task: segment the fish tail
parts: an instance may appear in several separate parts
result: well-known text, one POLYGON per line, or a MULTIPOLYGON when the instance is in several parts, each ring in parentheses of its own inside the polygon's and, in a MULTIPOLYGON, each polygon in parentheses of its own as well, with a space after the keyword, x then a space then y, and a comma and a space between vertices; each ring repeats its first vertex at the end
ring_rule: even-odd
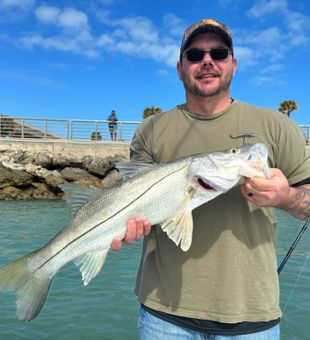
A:
POLYGON ((16 313, 19 320, 29 321, 35 318, 39 313, 45 303, 50 285, 53 277, 46 277, 48 278, 34 276, 36 274, 27 268, 27 257, 22 257, 0 268, 0 292, 16 291, 17 299, 16 303, 17 307, 16 313))

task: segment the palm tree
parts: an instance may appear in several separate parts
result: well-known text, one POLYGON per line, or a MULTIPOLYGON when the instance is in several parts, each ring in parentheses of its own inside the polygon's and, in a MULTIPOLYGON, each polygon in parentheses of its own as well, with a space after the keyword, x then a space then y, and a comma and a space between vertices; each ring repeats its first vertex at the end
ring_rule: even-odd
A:
POLYGON ((157 113, 161 113, 162 111, 163 110, 159 107, 156 107, 152 106, 150 107, 146 107, 143 112, 143 119, 145 119, 152 115, 156 114, 157 113))
POLYGON ((290 117, 291 112, 298 109, 297 103, 295 101, 291 100, 287 100, 280 103, 280 106, 278 110, 289 117, 290 117))

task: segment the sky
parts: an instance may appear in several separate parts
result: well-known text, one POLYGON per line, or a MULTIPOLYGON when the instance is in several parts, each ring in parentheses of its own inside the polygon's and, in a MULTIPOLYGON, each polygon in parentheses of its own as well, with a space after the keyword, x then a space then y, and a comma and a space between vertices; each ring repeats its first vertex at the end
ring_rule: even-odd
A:
POLYGON ((310 72, 310 2, 306 0, 190 0, 77 0, 73 1, 65 0, 0 0, 0 113, 15 117, 59 118, 70 119, 106 119, 113 108, 121 121, 141 121, 145 107, 156 106, 166 111, 185 101, 184 88, 177 75, 176 68, 183 31, 186 27, 203 18, 214 18, 223 22, 232 29, 235 55, 238 61, 238 68, 232 84, 231 93, 232 97, 252 104, 277 110, 283 100, 295 100, 299 109, 291 114, 291 118, 299 125, 310 125, 310 90, 309 86, 310 72))

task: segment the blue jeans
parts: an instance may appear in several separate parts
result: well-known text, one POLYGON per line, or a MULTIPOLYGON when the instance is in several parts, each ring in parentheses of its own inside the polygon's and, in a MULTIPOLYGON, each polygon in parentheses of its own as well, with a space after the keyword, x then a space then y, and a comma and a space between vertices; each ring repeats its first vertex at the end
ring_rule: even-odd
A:
POLYGON ((212 334, 199 332, 181 327, 157 318, 142 308, 140 308, 138 323, 138 328, 141 340, 280 340, 280 331, 279 324, 267 330, 250 334, 231 336, 216 335, 212 334))

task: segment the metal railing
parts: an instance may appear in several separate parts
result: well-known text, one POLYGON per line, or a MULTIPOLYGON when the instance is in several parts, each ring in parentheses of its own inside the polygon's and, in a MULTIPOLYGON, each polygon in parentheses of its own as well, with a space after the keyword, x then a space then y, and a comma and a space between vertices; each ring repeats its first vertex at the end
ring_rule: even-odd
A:
POLYGON ((305 138, 306 144, 309 145, 310 143, 310 125, 302 125, 298 126, 300 127, 302 131, 305 138))
MULTIPOLYGON (((62 119, 40 118, 18 118, 0 115, 0 137, 15 138, 49 139, 71 141, 92 141, 96 142, 103 141, 114 141, 129 142, 132 140, 134 133, 140 122, 118 121, 116 128, 116 135, 114 140, 113 134, 111 137, 108 120, 72 120, 62 119)), ((299 125, 305 138, 306 144, 310 144, 310 125, 299 125)))
POLYGON ((110 121, 104 120, 73 120, 61 119, 39 118, 19 118, 0 115, 0 137, 15 138, 19 138, 23 139, 27 138, 36 139, 49 139, 71 141, 91 141, 95 142, 104 141, 113 141, 130 142, 132 139, 135 131, 140 122, 118 121, 116 127, 116 133, 112 135, 112 126, 109 126, 110 121))

